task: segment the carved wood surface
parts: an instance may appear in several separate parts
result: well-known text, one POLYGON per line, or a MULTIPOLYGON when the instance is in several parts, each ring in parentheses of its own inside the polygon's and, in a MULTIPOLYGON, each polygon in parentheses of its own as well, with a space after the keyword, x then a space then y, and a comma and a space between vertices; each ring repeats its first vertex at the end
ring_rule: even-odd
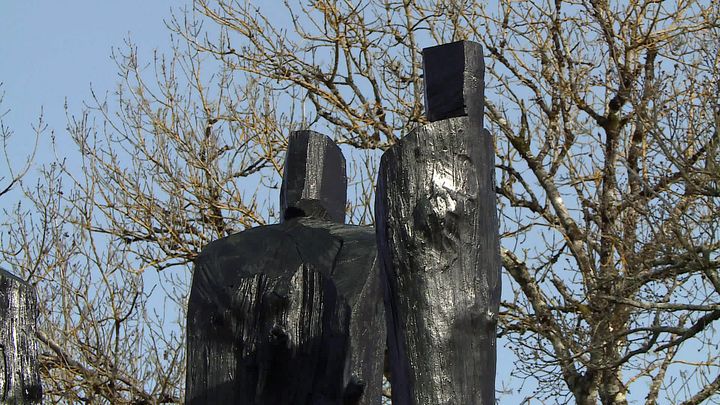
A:
POLYGON ((394 404, 434 405, 439 404, 495 404, 496 322, 500 296, 500 266, 498 228, 494 187, 494 150, 492 136, 482 128, 482 50, 478 44, 460 42, 424 50, 428 117, 437 121, 417 128, 384 153, 380 164, 375 207, 379 255, 382 261, 386 296, 389 356, 394 404))
POLYGON ((252 229, 214 242, 205 248, 196 263, 188 315, 188 366, 186 404, 226 403, 267 404, 337 404, 342 403, 375 404, 380 402, 382 377, 382 355, 385 337, 381 291, 376 263, 375 236, 372 228, 345 225, 309 218, 295 218, 280 224, 252 229))
POLYGON ((40 403, 42 395, 37 358, 37 343, 35 337, 36 321, 38 313, 35 289, 23 280, 0 268, 0 403, 7 404, 31 404, 40 403))
POLYGON ((346 194, 345 160, 338 146, 326 136, 312 131, 297 131, 290 136, 280 197, 283 219, 282 224, 259 227, 223 238, 208 245, 196 260, 188 311, 187 329, 188 335, 186 403, 191 404, 379 404, 381 399, 383 362, 386 334, 374 228, 344 225, 346 194))

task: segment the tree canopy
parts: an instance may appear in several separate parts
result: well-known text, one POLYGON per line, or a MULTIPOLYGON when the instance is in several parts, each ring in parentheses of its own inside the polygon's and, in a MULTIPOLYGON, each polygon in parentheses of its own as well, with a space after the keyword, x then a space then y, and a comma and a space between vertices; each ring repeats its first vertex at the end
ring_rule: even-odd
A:
MULTIPOLYGON (((717 2, 572 0, 479 2, 472 0, 285 1, 286 21, 265 18, 266 3, 236 0, 195 0, 187 10, 178 10, 168 20, 173 52, 142 61, 134 43, 114 55, 122 81, 114 94, 94 97, 83 112, 68 112, 68 132, 56 135, 77 145, 77 157, 43 167, 39 181, 22 183, 26 203, 5 220, 1 251, 6 262, 36 286, 42 304, 38 330, 46 402, 135 403, 182 402, 184 378, 184 320, 192 260, 209 241, 277 219, 277 191, 289 130, 309 128, 334 136, 351 158, 349 216, 354 223, 371 223, 378 155, 412 128, 426 122, 423 113, 421 48, 467 38, 482 44, 486 55, 486 125, 496 139, 496 174, 505 290, 500 313, 499 342, 515 353, 513 376, 498 376, 532 403, 627 404, 630 398, 643 403, 699 404, 719 397, 720 375, 716 328, 720 313, 720 166, 718 130, 720 126, 720 6, 717 2)), ((12 173, 0 186, 19 186, 12 173)))

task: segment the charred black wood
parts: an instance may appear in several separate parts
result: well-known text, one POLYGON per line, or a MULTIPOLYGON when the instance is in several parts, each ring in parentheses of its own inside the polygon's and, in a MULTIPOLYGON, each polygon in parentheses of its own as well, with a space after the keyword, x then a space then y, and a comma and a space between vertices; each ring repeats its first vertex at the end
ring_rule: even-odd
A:
POLYGON ((188 311, 187 329, 188 334, 186 404, 228 403, 257 404, 380 404, 382 384, 382 357, 385 345, 384 310, 373 228, 341 224, 344 217, 330 213, 342 205, 344 210, 345 188, 338 192, 336 185, 322 183, 338 177, 330 172, 340 170, 344 180, 344 159, 335 145, 323 135, 307 131, 293 134, 290 145, 283 189, 285 219, 283 223, 255 228, 218 240, 206 246, 196 260, 188 311), (302 164, 302 159, 323 159, 325 166, 316 166, 312 163, 302 164), (321 150, 322 154, 313 152, 293 154, 293 150, 321 150), (301 175, 294 175, 292 166, 306 171, 301 175))
POLYGON ((484 115, 484 66, 483 53, 481 45, 470 41, 460 41, 431 47, 423 49, 423 73, 425 89, 425 97, 426 115, 429 121, 433 122, 455 117, 468 116, 472 120, 478 120, 477 125, 482 128, 484 115))
POLYGON ((280 195, 280 204, 284 219, 300 216, 311 216, 341 223, 345 223, 345 216, 347 181, 345 165, 345 160, 339 147, 328 137, 313 131, 306 130, 291 133, 286 154, 282 185, 280 195))
POLYGON ((35 337, 36 321, 38 315, 37 300, 34 288, 23 280, 0 268, 0 404, 32 404, 41 403, 42 393, 37 357, 37 342, 35 337))
POLYGON ((496 354, 496 323, 500 294, 500 266, 498 227, 494 186, 494 150, 492 136, 482 128, 482 119, 474 115, 483 111, 482 86, 482 62, 468 58, 483 58, 478 44, 463 42, 423 51, 425 74, 428 104, 428 114, 440 120, 417 128, 383 154, 379 171, 375 209, 379 256, 382 262, 388 324, 388 340, 393 400, 395 405, 474 404, 490 405, 495 403, 494 392, 496 354), (447 93, 443 92, 442 81, 448 82, 447 93), (451 73, 441 72, 445 65, 451 73))

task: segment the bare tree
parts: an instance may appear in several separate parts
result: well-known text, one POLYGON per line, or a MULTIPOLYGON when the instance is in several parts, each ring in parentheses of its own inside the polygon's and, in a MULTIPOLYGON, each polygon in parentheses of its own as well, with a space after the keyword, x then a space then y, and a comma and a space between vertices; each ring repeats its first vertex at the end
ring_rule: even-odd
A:
POLYGON ((2 144, 2 151, 5 162, 4 173, 0 174, 0 198, 4 196, 19 185, 20 181, 27 173, 31 166, 37 147, 37 142, 41 135, 46 129, 46 125, 43 120, 43 114, 41 113, 37 123, 32 127, 35 133, 34 140, 35 140, 34 147, 29 151, 28 156, 23 156, 22 160, 24 161, 22 165, 18 166, 13 165, 13 162, 21 159, 12 159, 10 148, 13 136, 13 131, 5 123, 4 118, 8 111, 6 106, 3 106, 4 94, 2 90, 3 83, 0 81, 0 141, 2 144))
POLYGON ((504 265, 512 281, 515 299, 504 302, 502 333, 517 355, 517 375, 537 380, 539 398, 565 403, 569 395, 578 403, 624 404, 631 387, 649 382, 645 402, 700 403, 719 390, 720 380, 712 324, 720 315, 718 281, 718 137, 718 6, 692 1, 672 5, 650 1, 616 4, 601 1, 499 2, 496 11, 474 1, 371 1, 362 3, 318 1, 309 6, 287 3, 295 27, 292 37, 273 28, 260 9, 242 2, 196 3, 200 11, 224 28, 217 38, 197 37, 178 27, 198 50, 215 55, 230 69, 273 82, 302 89, 317 115, 332 127, 345 142, 359 148, 385 147, 416 123, 422 123, 419 47, 466 38, 482 42, 488 55, 487 119, 498 138, 498 189, 503 218, 504 265), (707 356, 690 360, 680 353, 698 348, 707 356))
POLYGON ((204 77, 195 54, 178 50, 166 60, 159 56, 153 62, 157 80, 148 84, 140 73, 136 50, 128 43, 128 53, 115 55, 123 79, 111 101, 99 97, 79 116, 68 115, 68 135, 78 148, 78 154, 46 166, 36 187, 25 187, 26 200, 32 207, 18 207, 8 233, 3 234, 3 253, 7 262, 37 284, 43 308, 38 337, 45 349, 42 358, 46 402, 137 403, 181 402, 184 377, 184 330, 186 297, 190 281, 189 264, 204 244, 238 230, 264 222, 273 215, 256 196, 260 180, 281 169, 276 157, 284 142, 267 98, 257 97, 263 90, 251 83, 237 91, 229 74, 204 77), (267 113, 260 117, 260 108, 267 108, 267 113))
POLYGON ((184 298, 192 259, 207 241, 272 220, 277 215, 272 191, 277 185, 285 136, 292 128, 309 127, 334 134, 354 159, 354 193, 348 207, 355 222, 370 222, 377 155, 415 125, 423 124, 420 48, 465 38, 483 43, 486 54, 486 123, 497 138, 497 187, 502 224, 503 262, 511 291, 503 303, 500 331, 504 344, 517 354, 514 378, 533 381, 538 388, 526 395, 544 402, 591 404, 628 404, 628 396, 648 403, 697 404, 717 399, 720 377, 715 321, 720 317, 719 188, 720 60, 720 5, 703 1, 610 3, 606 1, 498 2, 491 5, 468 0, 392 0, 286 2, 287 22, 269 21, 260 3, 196 0, 191 10, 172 16, 168 27, 176 34, 173 54, 144 63, 133 45, 115 55, 123 80, 114 94, 96 98, 88 111, 68 121, 79 157, 47 168, 45 180, 26 191, 35 208, 19 212, 11 236, 3 235, 3 254, 37 284, 44 307, 41 336, 48 400, 126 403, 178 402, 182 400, 184 298))

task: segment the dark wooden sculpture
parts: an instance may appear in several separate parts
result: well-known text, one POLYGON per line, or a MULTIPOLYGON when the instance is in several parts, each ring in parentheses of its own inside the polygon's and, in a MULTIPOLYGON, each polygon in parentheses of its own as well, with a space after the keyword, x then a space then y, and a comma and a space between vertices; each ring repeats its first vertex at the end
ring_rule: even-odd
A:
POLYGON ((23 280, 0 268, 0 404, 35 404, 41 402, 42 395, 37 358, 37 344, 35 338, 36 321, 38 314, 36 294, 34 288, 23 280))
POLYGON ((196 260, 188 311, 187 329, 188 333, 186 404, 380 404, 382 373, 382 355, 385 345, 385 325, 374 229, 344 224, 346 193, 345 161, 339 148, 326 136, 310 131, 302 131, 291 134, 281 194, 281 206, 284 212, 283 223, 248 230, 213 242, 204 249, 196 260))
POLYGON ((496 352, 495 341, 496 321, 500 295, 500 268, 498 227, 494 186, 494 150, 492 137, 483 128, 483 62, 481 45, 464 41, 426 49, 423 53, 427 116, 431 123, 418 128, 403 138, 383 155, 380 166, 376 198, 376 222, 379 254, 383 263, 393 404, 433 405, 438 404, 495 404, 494 391, 496 352))

